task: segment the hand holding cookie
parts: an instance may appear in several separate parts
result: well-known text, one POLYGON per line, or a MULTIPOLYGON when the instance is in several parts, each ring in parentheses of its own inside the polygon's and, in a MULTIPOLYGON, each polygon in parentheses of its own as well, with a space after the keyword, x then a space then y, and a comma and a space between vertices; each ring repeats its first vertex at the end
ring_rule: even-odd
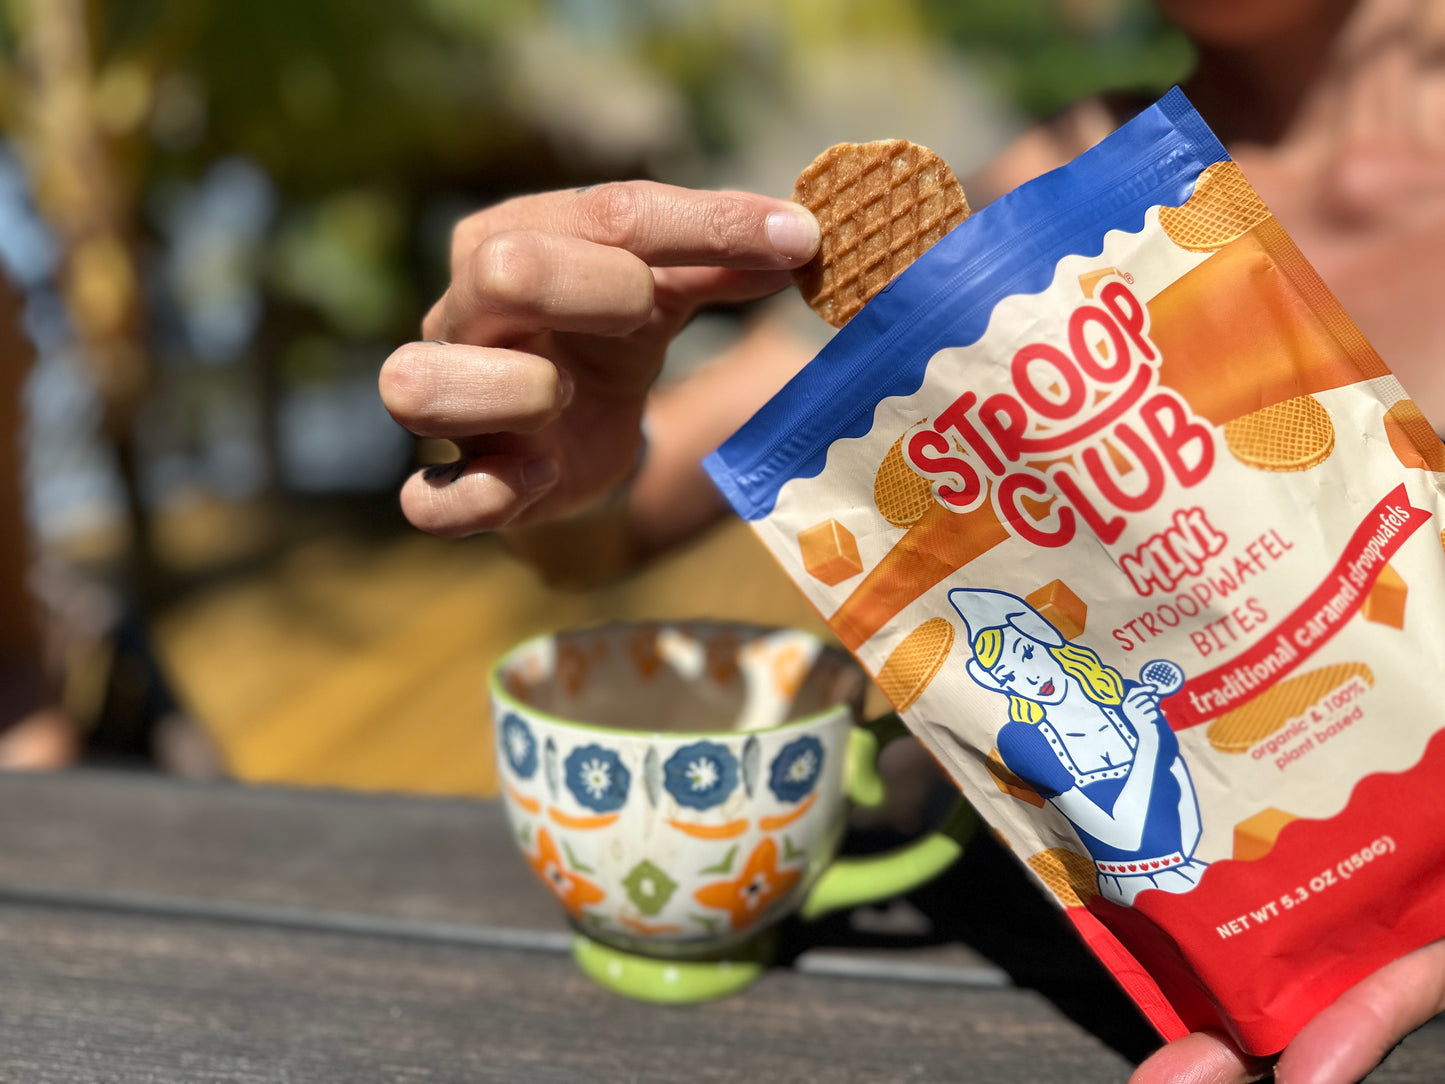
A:
POLYGON ((744 193, 697 191, 646 182, 626 182, 515 198, 464 219, 454 230, 450 285, 422 325, 428 341, 404 345, 387 360, 379 377, 383 400, 397 421, 419 435, 451 439, 462 451, 457 461, 412 475, 402 490, 403 511, 415 525, 438 534, 457 535, 557 518, 594 504, 627 479, 638 461, 643 404, 670 341, 702 305, 764 297, 788 284, 787 271, 807 261, 818 245, 813 216, 787 201, 744 193))

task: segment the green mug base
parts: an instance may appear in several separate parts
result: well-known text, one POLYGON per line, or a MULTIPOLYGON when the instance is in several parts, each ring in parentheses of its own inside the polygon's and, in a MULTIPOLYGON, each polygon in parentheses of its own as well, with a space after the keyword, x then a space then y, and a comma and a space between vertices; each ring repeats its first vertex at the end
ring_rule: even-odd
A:
POLYGON ((661 1004, 688 1004, 708 1001, 738 993, 758 979, 776 958, 777 932, 771 928, 723 955, 698 960, 657 958, 632 953, 601 943, 579 933, 574 939, 572 949, 574 960, 585 974, 605 989, 632 999, 661 1004))

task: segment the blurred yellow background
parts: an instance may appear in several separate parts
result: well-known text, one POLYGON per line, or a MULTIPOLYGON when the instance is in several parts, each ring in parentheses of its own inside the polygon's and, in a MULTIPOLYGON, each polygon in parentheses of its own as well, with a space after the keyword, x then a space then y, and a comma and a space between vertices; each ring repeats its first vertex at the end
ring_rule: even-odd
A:
MULTIPOLYGON (((438 450, 418 446, 386 417, 375 394, 376 369, 445 286, 449 227, 469 210, 520 191, 632 177, 787 194, 798 170, 829 142, 903 136, 936 148, 965 179, 1026 125, 1083 94, 1116 87, 1162 89, 1188 69, 1187 50, 1142 0, 425 0, 380 4, 340 0, 10 0, 0 17, 0 266, 21 315, 4 364, 30 367, 23 398, 28 522, 39 544, 48 620, 68 704, 91 735, 91 758, 150 764, 156 718, 179 712, 216 741, 229 772, 242 779, 484 796, 494 788, 484 682, 490 662, 516 640, 548 629, 638 616, 709 616, 824 627, 744 526, 733 523, 625 583, 586 592, 553 592, 488 538, 446 542, 413 533, 397 514, 394 493, 404 475, 438 450)), ((664 378, 682 377, 732 336, 747 313, 707 313, 679 343, 664 378)), ((821 342, 825 328, 786 297, 771 303, 821 342)))

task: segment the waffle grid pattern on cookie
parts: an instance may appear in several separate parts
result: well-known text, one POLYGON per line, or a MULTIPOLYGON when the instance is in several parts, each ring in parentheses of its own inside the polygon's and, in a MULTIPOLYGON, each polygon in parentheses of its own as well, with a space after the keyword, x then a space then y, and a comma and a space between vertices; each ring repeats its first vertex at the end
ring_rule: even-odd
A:
POLYGON ((798 178, 793 197, 817 216, 823 238, 818 256, 795 275, 806 301, 829 323, 839 328, 891 280, 970 213, 963 192, 947 164, 927 149, 902 139, 862 144, 839 144, 822 153, 798 178))

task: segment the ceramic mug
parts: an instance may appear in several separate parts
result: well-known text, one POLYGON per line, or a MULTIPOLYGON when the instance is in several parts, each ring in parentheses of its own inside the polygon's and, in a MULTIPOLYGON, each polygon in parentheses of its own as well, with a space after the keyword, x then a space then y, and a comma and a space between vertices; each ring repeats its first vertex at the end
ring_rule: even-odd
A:
POLYGON ((493 667, 490 684, 502 795, 514 836, 531 867, 568 913, 575 929, 574 956, 586 974, 619 993, 654 1001, 693 1002, 733 992, 755 979, 772 959, 774 924, 795 911, 805 917, 897 896, 937 875, 957 857, 975 821, 965 804, 943 830, 886 855, 838 859, 849 800, 871 806, 883 800, 875 761, 882 744, 907 731, 894 716, 859 726, 867 676, 846 654, 805 632, 720 621, 622 623, 540 636, 513 649, 493 667))

